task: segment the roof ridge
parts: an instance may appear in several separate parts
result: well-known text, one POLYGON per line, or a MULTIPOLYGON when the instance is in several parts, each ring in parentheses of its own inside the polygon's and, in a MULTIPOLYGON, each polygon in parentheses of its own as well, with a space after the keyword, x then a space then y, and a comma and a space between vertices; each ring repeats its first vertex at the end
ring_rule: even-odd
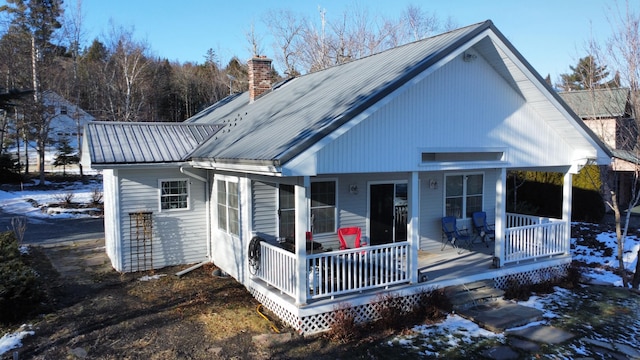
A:
POLYGON ((483 25, 487 27, 493 26, 493 22, 490 20, 484 20, 486 21, 479 22, 458 28, 450 30, 427 37, 417 40, 402 44, 386 49, 343 63, 337 64, 321 69, 312 72, 308 72, 302 75, 293 78, 300 78, 319 73, 350 64, 366 59, 399 49, 419 43, 432 40, 439 37, 443 37, 455 32, 460 32, 462 33, 466 30, 473 27, 480 27, 483 25))

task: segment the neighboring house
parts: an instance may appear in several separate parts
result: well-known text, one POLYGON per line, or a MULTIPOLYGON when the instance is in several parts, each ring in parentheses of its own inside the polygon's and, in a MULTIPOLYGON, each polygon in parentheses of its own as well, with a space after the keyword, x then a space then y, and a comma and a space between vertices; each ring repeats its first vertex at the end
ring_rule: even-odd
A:
MULTIPOLYGON (((69 140, 69 145, 78 151, 81 150, 81 146, 83 131, 86 125, 95 118, 76 105, 72 103, 53 91, 48 90, 41 93, 42 101, 45 108, 43 115, 45 121, 49 123, 47 151, 48 154, 45 159, 45 165, 49 166, 53 160, 53 155, 56 151, 60 140, 65 139, 69 140)), ((17 115, 10 112, 8 114, 13 120, 2 125, 6 128, 7 136, 13 136, 16 131, 15 118, 21 119, 25 116, 19 112, 17 115)), ((33 164, 38 161, 37 152, 34 150, 29 152, 29 162, 33 164)), ((25 154, 20 152, 15 148, 11 148, 11 152, 19 152, 23 164, 25 154)), ((35 148, 35 144, 32 144, 31 148, 35 148)), ((21 111, 20 106, 17 111, 21 111)))
POLYGON ((329 329, 339 306, 351 306, 358 320, 375 318, 383 296, 400 296, 409 304, 417 303, 420 291, 492 278, 501 287, 511 280, 535 281, 564 270, 570 263, 571 176, 587 163, 609 164, 610 155, 602 144, 494 26, 489 20, 271 86, 267 81, 271 60, 259 56, 249 60, 249 92, 228 97, 181 124, 104 122, 89 123, 83 159, 104 173, 106 250, 116 271, 131 271, 210 261, 246 286, 257 299, 289 325, 306 334, 329 329), (506 213, 506 176, 509 169, 558 172, 564 175, 562 219, 551 219, 506 213), (441 217, 456 215, 459 227, 469 227, 473 211, 486 211, 490 223, 495 223, 495 241, 488 246, 477 244, 462 253, 442 246, 441 217), (338 228, 360 227, 366 247, 339 250, 338 228))
POLYGON ((47 108, 47 116, 51 117, 50 128, 50 140, 54 143, 58 143, 62 138, 67 138, 73 146, 79 150, 79 146, 84 128, 90 121, 95 121, 94 117, 76 105, 70 102, 55 92, 50 90, 42 92, 43 105, 47 108))
POLYGON ((613 156, 611 170, 617 173, 616 177, 618 190, 618 202, 624 204, 629 202, 631 195, 632 183, 634 179, 634 173, 640 161, 637 152, 638 130, 630 100, 630 90, 623 88, 614 89, 598 89, 577 91, 561 92, 560 96, 574 111, 583 121, 608 147, 613 156))

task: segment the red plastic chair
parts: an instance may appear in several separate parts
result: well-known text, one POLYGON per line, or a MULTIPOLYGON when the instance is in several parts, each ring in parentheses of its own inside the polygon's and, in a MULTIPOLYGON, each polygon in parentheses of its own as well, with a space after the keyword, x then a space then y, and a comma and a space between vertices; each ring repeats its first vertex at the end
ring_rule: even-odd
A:
POLYGON ((338 229, 338 235, 340 243, 340 250, 358 248, 362 246, 366 246, 366 243, 361 243, 361 231, 360 227, 346 227, 338 229))

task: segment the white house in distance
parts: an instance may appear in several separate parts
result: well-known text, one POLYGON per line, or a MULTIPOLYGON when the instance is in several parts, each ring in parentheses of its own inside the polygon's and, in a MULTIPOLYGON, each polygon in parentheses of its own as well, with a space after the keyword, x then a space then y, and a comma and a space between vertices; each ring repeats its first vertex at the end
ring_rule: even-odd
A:
MULTIPOLYGON (((42 92, 42 102, 45 107, 44 115, 49 124, 49 141, 47 155, 45 161, 47 166, 51 164, 57 148, 58 143, 64 138, 68 140, 71 147, 79 151, 85 126, 91 121, 96 120, 93 116, 52 90, 47 90, 42 92)), ((29 162, 34 165, 38 160, 37 152, 34 150, 29 152, 29 162)), ((8 133, 11 134, 15 133, 15 125, 8 127, 8 133)), ((24 153, 20 153, 21 160, 24 164, 24 153)), ((16 148, 10 151, 18 152, 16 148)), ((22 117, 22 113, 17 116, 22 117)))
POLYGON ((53 143, 58 143, 62 138, 67 138, 72 146, 80 151, 80 145, 83 131, 88 122, 96 120, 93 116, 55 92, 50 90, 42 92, 43 103, 47 109, 47 112, 51 118, 50 127, 50 138, 53 143))
POLYGON ((500 287, 510 280, 535 281, 566 268, 570 262, 571 179, 586 163, 609 164, 611 154, 496 28, 491 21, 486 21, 273 85, 268 82, 269 58, 250 58, 250 91, 228 97, 181 124, 96 122, 88 124, 83 160, 104 173, 106 250, 116 271, 134 271, 173 265, 211 262, 246 286, 256 298, 288 324, 305 335, 330 328, 337 305, 352 307, 359 320, 375 317, 381 295, 401 296, 411 305, 419 291, 491 278, 500 287), (511 169, 564 173, 562 219, 552 219, 506 213, 506 176, 511 169), (470 228, 471 214, 483 210, 495 228, 495 242, 472 244, 459 251, 443 241, 441 218, 455 215, 459 228, 470 228), (338 232, 345 227, 361 229, 363 247, 340 250, 338 232))

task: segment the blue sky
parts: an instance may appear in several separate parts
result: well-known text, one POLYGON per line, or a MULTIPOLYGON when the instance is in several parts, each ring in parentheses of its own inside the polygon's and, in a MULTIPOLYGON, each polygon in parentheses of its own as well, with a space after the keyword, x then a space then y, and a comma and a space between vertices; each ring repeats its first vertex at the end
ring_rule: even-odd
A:
MULTIPOLYGON (((253 22, 258 34, 268 34, 262 23, 262 18, 268 10, 285 8, 318 20, 318 7, 325 8, 328 19, 340 15, 346 7, 356 5, 367 8, 371 15, 382 14, 396 19, 410 2, 430 12, 435 12, 440 19, 452 18, 458 26, 463 26, 491 19, 498 28, 524 56, 544 78, 549 73, 555 82, 560 74, 569 72, 569 66, 576 64, 578 59, 586 54, 586 43, 591 36, 602 39, 609 37, 611 25, 607 19, 608 8, 616 2, 609 0, 538 0, 534 1, 504 0, 483 1, 479 0, 393 0, 345 1, 331 0, 295 1, 291 0, 269 1, 244 0, 240 1, 187 0, 179 1, 149 0, 84 0, 82 4, 87 43, 108 33, 110 20, 118 26, 133 27, 135 38, 147 41, 155 55, 182 62, 188 61, 202 63, 208 48, 215 49, 223 66, 234 54, 243 60, 250 57, 245 34, 253 22)), ((274 53, 269 39, 264 37, 263 44, 265 55, 272 57, 274 53)), ((640 0, 629 0, 638 10, 640 6, 640 0)), ((65 0, 66 6, 75 6, 76 0, 65 0)))

